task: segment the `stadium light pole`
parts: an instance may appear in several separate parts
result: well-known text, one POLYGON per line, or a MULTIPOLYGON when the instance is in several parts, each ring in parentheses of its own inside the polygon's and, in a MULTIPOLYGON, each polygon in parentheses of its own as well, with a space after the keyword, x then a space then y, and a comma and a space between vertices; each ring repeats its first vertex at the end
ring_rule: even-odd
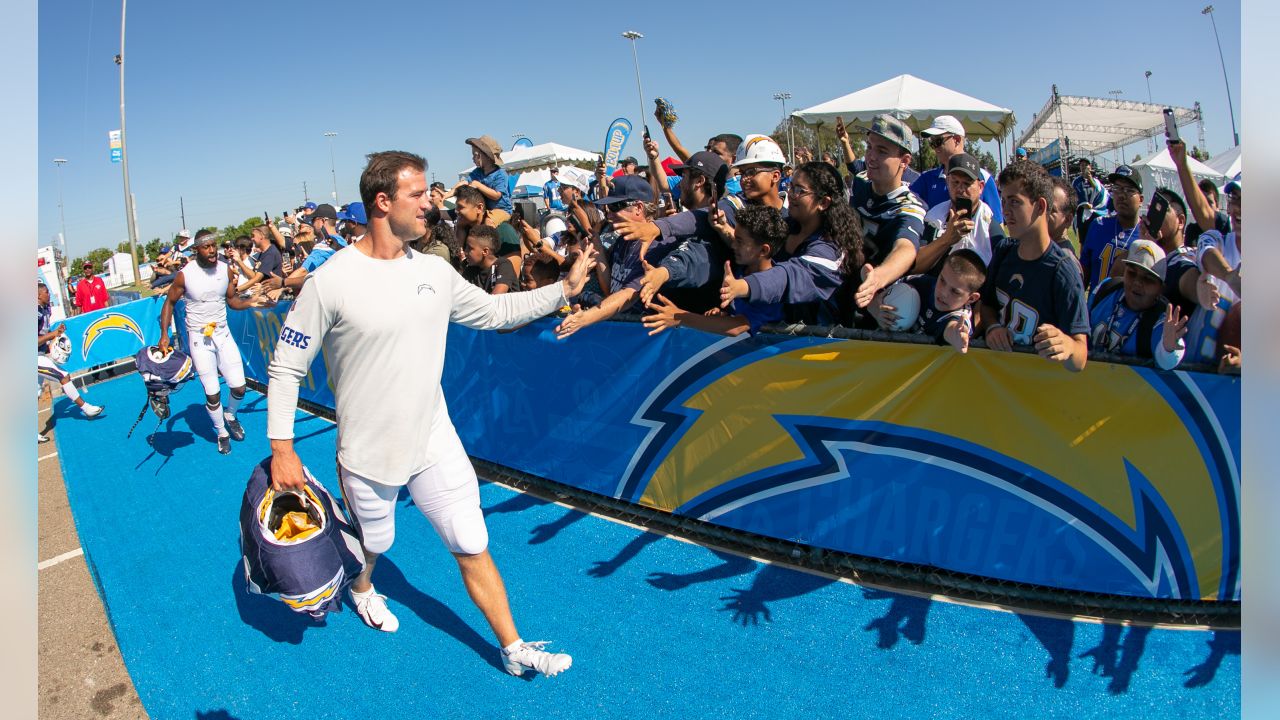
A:
POLYGON ((781 101, 783 118, 787 125, 788 139, 788 155, 791 166, 794 166, 794 141, 792 129, 792 122, 786 111, 786 101, 793 96, 788 92, 781 92, 773 94, 773 99, 781 101))
POLYGON ((130 186, 125 119, 125 28, 127 0, 122 0, 120 53, 113 58, 120 70, 120 129, 121 157, 125 202, 126 217, 134 282, 139 282, 138 265, 136 248, 137 240, 137 232, 135 214, 130 186))
POLYGON ((63 188, 61 176, 61 167, 69 161, 64 158, 54 158, 53 161, 57 170, 57 174, 59 194, 59 206, 63 252, 65 256, 66 241, 64 208, 63 199, 63 188))
POLYGON ((336 175, 334 163, 333 138, 337 136, 336 132, 329 131, 322 134, 329 139, 329 145, 331 160, 331 175, 333 182, 333 188, 332 195, 334 207, 338 206, 337 194, 336 175))
POLYGON ((1233 146, 1240 146, 1239 137, 1234 116, 1234 109, 1232 103, 1229 84, 1219 36, 1216 27, 1216 21, 1214 18, 1214 5, 1208 5, 1201 12, 1202 15, 1208 15, 1211 20, 1218 49, 1224 77, 1224 85, 1226 88, 1228 103, 1228 107, 1233 131, 1233 146))
POLYGON ((644 131, 644 136, 647 140, 649 133, 645 116, 645 109, 643 93, 638 65, 638 57, 635 44, 635 40, 644 38, 643 34, 635 31, 628 30, 623 32, 621 36, 631 41, 631 47, 633 51, 633 62, 635 70, 639 100, 640 116, 639 115, 644 131))

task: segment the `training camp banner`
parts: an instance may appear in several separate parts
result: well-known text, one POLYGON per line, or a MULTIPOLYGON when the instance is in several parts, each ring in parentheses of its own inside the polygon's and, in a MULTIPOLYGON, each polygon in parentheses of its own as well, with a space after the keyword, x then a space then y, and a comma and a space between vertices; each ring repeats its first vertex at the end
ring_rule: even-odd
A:
MULTIPOLYGON (((731 339, 679 328, 650 338, 639 323, 612 322, 591 326, 560 342, 554 336, 555 319, 545 319, 513 333, 481 332, 451 325, 443 384, 454 423, 470 455, 596 493, 754 533, 823 548, 1042 586, 1143 597, 1238 600, 1240 593, 1240 380, 1232 377, 1091 362, 1077 375, 1036 356, 975 349, 964 356, 939 346, 762 334, 731 339)), ((241 324, 248 372, 262 382, 283 309, 230 314, 241 324)), ((302 390, 302 397, 333 407, 320 357, 302 390)))

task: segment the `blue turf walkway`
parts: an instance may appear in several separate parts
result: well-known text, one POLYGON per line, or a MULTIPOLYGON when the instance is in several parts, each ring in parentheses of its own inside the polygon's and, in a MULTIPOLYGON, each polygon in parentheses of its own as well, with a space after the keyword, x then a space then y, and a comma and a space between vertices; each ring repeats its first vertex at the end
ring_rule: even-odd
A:
MULTIPOLYGON (((373 579, 401 620, 399 632, 389 636, 366 629, 348 608, 318 626, 286 610, 278 601, 246 594, 239 565, 237 513, 249 471, 267 452, 264 397, 251 392, 240 415, 249 437, 228 456, 217 455, 199 386, 192 381, 173 400, 174 415, 147 444, 155 419, 149 413, 129 440, 124 437, 145 397, 140 379, 130 375, 89 388, 89 399, 110 406, 106 417, 87 422, 62 399, 56 409, 59 456, 81 540, 131 676, 152 719, 494 717, 555 718, 858 718, 886 712, 898 717, 1230 717, 1240 713, 1240 634, 1127 628, 1014 615, 862 588, 659 537, 488 484, 481 487, 494 555, 503 573, 524 639, 549 639, 576 658, 566 675, 521 681, 500 671, 490 630, 461 587, 455 563, 406 498, 399 510, 396 546, 380 562, 373 579)), ((306 465, 336 494, 333 454, 336 430, 328 421, 300 414, 298 447, 306 465)))

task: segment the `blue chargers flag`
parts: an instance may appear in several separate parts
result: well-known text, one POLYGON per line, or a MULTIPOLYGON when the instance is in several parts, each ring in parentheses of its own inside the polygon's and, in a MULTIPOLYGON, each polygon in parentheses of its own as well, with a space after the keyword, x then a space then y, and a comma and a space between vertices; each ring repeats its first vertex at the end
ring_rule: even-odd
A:
POLYGON ((606 174, 611 175, 617 168, 620 157, 632 131, 632 124, 625 118, 617 118, 611 123, 606 134, 604 161, 606 174))
POLYGON ((341 592, 347 583, 364 569, 363 553, 356 532, 336 505, 332 497, 304 466, 303 471, 306 483, 302 491, 277 492, 271 488, 270 467, 271 458, 267 457, 254 468, 244 494, 240 516, 241 546, 247 589, 256 594, 275 594, 293 611, 321 619, 328 611, 341 609, 341 592))
POLYGON ((67 336, 72 338, 73 352, 67 363, 63 365, 64 372, 73 373, 97 365, 104 364, 133 356, 141 349, 158 342, 160 334, 159 319, 164 299, 163 295, 149 297, 123 304, 100 309, 67 319, 65 323, 67 336))

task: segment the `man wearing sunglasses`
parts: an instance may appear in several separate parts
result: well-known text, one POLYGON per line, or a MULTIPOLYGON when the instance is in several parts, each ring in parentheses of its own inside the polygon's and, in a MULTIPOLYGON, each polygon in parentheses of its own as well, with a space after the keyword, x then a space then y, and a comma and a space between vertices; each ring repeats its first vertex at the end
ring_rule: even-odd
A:
MULTIPOLYGON (((630 307, 637 299, 646 264, 655 266, 675 247, 675 243, 660 238, 652 241, 632 239, 620 234, 607 251, 607 276, 600 278, 605 298, 598 306, 586 309, 579 309, 568 315, 556 329, 557 338, 563 339, 589 325, 609 319, 630 307)), ((652 220, 655 212, 653 189, 644 178, 634 175, 624 175, 615 179, 610 195, 593 202, 604 210, 608 223, 614 226, 624 223, 640 223, 652 220)))
MULTIPOLYGON (((921 131, 921 135, 928 141, 938 160, 938 166, 921 174, 919 178, 910 183, 910 188, 924 203, 927 209, 951 199, 948 188, 947 169, 950 159, 954 156, 965 152, 966 131, 962 123, 955 116, 941 115, 936 118, 928 129, 921 131)), ((984 184, 981 196, 982 202, 992 210, 994 223, 999 224, 1003 222, 1003 212, 995 179, 983 168, 981 172, 984 184)))

